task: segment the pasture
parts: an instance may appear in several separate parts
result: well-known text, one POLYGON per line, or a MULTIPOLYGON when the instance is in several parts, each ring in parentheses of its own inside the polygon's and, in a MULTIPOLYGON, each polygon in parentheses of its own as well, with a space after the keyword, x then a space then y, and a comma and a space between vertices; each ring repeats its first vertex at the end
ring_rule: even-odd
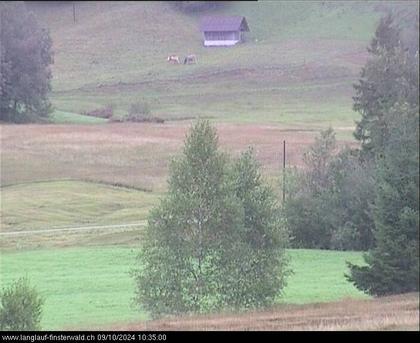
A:
POLYGON ((38 17, 50 30, 54 42, 55 62, 53 69, 53 91, 50 97, 56 109, 64 112, 81 113, 112 104, 117 114, 125 113, 133 102, 141 100, 149 103, 154 114, 167 120, 189 117, 212 117, 218 121, 239 122, 294 124, 320 128, 326 125, 351 126, 357 117, 351 108, 352 85, 367 57, 366 47, 384 7, 374 1, 331 2, 313 1, 303 6, 299 1, 267 1, 228 4, 209 13, 246 16, 251 30, 244 43, 233 48, 206 48, 202 46, 201 35, 198 29, 199 15, 178 12, 169 2, 126 3, 102 2, 77 4, 77 21, 73 23, 72 6, 49 6, 47 10, 40 5, 33 8, 38 17), (184 66, 168 63, 167 55, 176 54, 182 59, 187 55, 196 54, 199 63, 184 66))
MULTIPOLYGON (((131 322, 149 318, 146 313, 131 306, 131 300, 134 294, 134 283, 128 272, 134 265, 138 241, 132 240, 130 245, 120 244, 113 246, 99 246, 40 249, 8 252, 3 251, 1 255, 2 287, 21 275, 27 275, 46 300, 42 325, 44 329, 55 329, 89 327, 116 322, 131 322)), ((299 303, 325 302, 349 298, 363 298, 367 297, 343 279, 346 269, 345 260, 360 264, 362 260, 360 252, 339 252, 315 250, 290 250, 291 263, 294 273, 291 277, 283 295, 278 297, 278 303, 299 303)))

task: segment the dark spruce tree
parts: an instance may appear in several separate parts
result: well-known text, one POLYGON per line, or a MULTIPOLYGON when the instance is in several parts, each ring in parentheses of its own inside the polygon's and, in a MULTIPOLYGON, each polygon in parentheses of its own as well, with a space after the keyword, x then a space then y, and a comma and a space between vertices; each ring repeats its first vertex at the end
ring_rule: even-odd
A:
POLYGON ((346 276, 360 289, 374 295, 384 295, 418 291, 419 287, 419 115, 419 107, 412 108, 406 103, 392 107, 388 118, 389 136, 382 154, 378 156, 376 176, 376 202, 374 210, 375 235, 376 245, 374 249, 365 255, 366 266, 358 266, 350 264, 351 275, 346 276))
POLYGON ((354 100, 354 109, 361 114, 361 120, 357 124, 354 135, 356 139, 360 141, 362 149, 362 157, 369 158, 374 158, 375 154, 381 152, 387 141, 387 136, 389 132, 386 115, 397 102, 406 102, 411 106, 418 105, 418 73, 415 69, 418 64, 418 58, 413 58, 418 52, 414 52, 403 45, 400 35, 400 31, 391 14, 381 19, 374 37, 368 50, 371 56, 367 63, 362 69, 360 81, 354 86, 356 93, 354 100))
POLYGON ((48 32, 40 27, 32 14, 28 12, 24 2, 0 2, 0 120, 17 123, 31 121, 36 121, 47 117, 50 110, 50 104, 47 97, 50 87, 51 73, 50 66, 53 62, 51 47, 52 43, 48 32))
POLYGON ((363 291, 376 295, 392 294, 418 290, 419 256, 419 225, 418 218, 419 204, 418 194, 419 180, 418 176, 419 164, 418 128, 419 124, 419 80, 418 45, 411 44, 410 48, 404 46, 400 37, 400 32, 389 15, 381 20, 369 50, 372 56, 363 70, 361 80, 356 88, 355 107, 362 115, 362 120, 358 123, 355 135, 362 143, 362 158, 374 161, 375 197, 373 209, 375 247, 365 255, 366 266, 349 265, 351 274, 346 277, 363 291))

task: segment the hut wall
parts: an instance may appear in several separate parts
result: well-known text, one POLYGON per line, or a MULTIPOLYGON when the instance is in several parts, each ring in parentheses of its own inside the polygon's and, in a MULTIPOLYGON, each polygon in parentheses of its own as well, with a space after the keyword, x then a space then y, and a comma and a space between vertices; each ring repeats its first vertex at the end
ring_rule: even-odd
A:
POLYGON ((226 46, 235 45, 240 39, 240 35, 238 31, 211 31, 209 32, 204 32, 204 45, 207 46, 226 46))

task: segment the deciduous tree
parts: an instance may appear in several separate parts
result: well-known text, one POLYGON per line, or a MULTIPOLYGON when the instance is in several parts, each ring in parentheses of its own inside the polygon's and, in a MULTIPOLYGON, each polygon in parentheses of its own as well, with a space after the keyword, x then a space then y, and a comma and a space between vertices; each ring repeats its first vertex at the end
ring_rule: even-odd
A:
POLYGON ((50 90, 51 71, 50 66, 53 62, 52 53, 52 42, 48 32, 39 26, 34 16, 26 8, 23 2, 13 2, 8 1, 0 3, 0 120, 15 122, 35 121, 47 117, 50 110, 50 104, 47 97, 50 90))
POLYGON ((137 287, 136 302, 154 315, 214 311, 224 308, 244 308, 261 306, 268 303, 279 293, 284 283, 285 260, 283 255, 286 238, 270 192, 260 181, 255 165, 247 154, 231 168, 227 156, 219 151, 217 134, 207 121, 199 121, 191 130, 186 139, 182 156, 171 164, 168 193, 157 208, 151 212, 138 261, 138 267, 134 272, 137 287))

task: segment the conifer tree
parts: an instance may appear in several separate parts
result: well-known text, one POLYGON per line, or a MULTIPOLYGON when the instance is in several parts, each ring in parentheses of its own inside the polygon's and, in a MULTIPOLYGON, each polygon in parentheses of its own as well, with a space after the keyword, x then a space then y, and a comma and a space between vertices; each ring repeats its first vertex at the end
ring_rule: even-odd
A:
POLYGON ((389 116, 389 139, 386 144, 382 155, 378 157, 376 183, 376 202, 374 212, 374 218, 375 228, 374 233, 376 244, 375 248, 365 255, 366 266, 349 265, 351 269, 351 275, 347 276, 358 288, 370 294, 379 295, 395 294, 413 291, 418 291, 419 287, 419 149, 419 125, 418 108, 412 109, 406 104, 394 106, 389 116))
POLYGON ((354 100, 354 110, 361 114, 361 118, 358 122, 354 134, 355 138, 360 141, 364 158, 374 158, 376 153, 380 153, 386 143, 389 131, 387 121, 387 115, 392 107, 399 103, 407 102, 412 107, 418 105, 418 54, 415 59, 407 48, 403 46, 400 36, 400 30, 394 20, 393 16, 390 14, 381 19, 368 51, 371 57, 362 69, 360 81, 354 86, 356 93, 354 100))

